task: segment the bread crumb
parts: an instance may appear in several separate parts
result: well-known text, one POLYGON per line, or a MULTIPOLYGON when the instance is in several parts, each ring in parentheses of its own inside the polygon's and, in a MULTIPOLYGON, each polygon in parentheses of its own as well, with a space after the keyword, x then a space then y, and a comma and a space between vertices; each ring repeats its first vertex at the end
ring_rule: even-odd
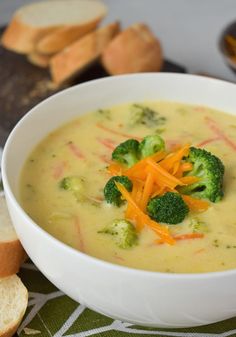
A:
POLYGON ((41 334, 41 331, 29 328, 27 328, 27 327, 23 329, 24 333, 27 335, 32 335, 41 334))

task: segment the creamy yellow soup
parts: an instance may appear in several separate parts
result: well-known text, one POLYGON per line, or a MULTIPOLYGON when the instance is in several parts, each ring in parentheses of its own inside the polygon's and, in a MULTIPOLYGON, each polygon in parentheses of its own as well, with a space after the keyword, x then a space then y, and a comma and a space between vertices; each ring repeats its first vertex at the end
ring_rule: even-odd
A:
POLYGON ((23 207, 35 222, 56 238, 76 249, 103 260, 129 267, 154 271, 181 273, 202 273, 236 268, 236 219, 235 215, 236 195, 236 117, 205 107, 162 101, 156 102, 144 102, 141 107, 147 107, 155 112, 149 119, 141 120, 136 116, 138 107, 133 104, 127 104, 89 113, 65 125, 48 135, 31 153, 24 166, 20 183, 21 201, 23 207), (225 166, 224 189, 224 198, 219 203, 212 203, 207 211, 200 213, 190 213, 180 225, 169 225, 170 231, 174 236, 191 231, 192 226, 198 221, 204 224, 204 238, 177 241, 175 245, 159 244, 155 243, 157 235, 148 228, 144 228, 138 238, 138 244, 129 249, 119 248, 111 236, 99 233, 103 228, 115 219, 124 218, 125 205, 120 207, 111 206, 104 201, 103 189, 110 176, 106 169, 114 147, 130 137, 142 137, 158 132, 166 141, 167 148, 171 149, 177 144, 184 144, 188 142, 195 146, 200 146, 213 153, 223 161, 225 166), (73 175, 82 177, 86 186, 86 201, 77 201, 73 194, 60 188, 60 182, 64 177, 73 175))

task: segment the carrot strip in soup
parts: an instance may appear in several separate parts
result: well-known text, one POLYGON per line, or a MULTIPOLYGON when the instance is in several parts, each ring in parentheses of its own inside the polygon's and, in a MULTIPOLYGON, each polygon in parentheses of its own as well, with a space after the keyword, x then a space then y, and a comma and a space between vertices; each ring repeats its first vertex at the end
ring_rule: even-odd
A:
POLYGON ((215 138, 210 138, 203 141, 198 144, 197 147, 202 147, 207 145, 211 143, 220 139, 220 137, 213 137, 215 138))
POLYGON ((68 143, 68 146, 71 151, 77 158, 81 159, 85 159, 85 157, 79 148, 72 142, 68 143))
POLYGON ((183 183, 187 185, 189 185, 197 182, 201 179, 199 177, 191 176, 185 176, 179 179, 183 182, 181 183, 183 183))
POLYGON ((205 119, 209 128, 221 139, 225 141, 225 143, 229 145, 235 152, 236 150, 236 144, 230 139, 225 134, 220 128, 217 124, 212 118, 208 117, 205 118, 205 119))
POLYGON ((184 146, 174 153, 172 153, 164 159, 159 163, 163 168, 169 171, 173 166, 175 162, 177 162, 181 161, 183 157, 188 155, 190 146, 189 144, 184 145, 184 146))
POLYGON ((176 236, 174 236, 174 239, 177 240, 184 240, 195 239, 199 239, 204 237, 204 234, 202 233, 187 233, 189 234, 184 234, 176 236))
POLYGON ((126 138, 132 138, 137 140, 141 140, 143 138, 135 136, 123 133, 119 132, 121 131, 114 130, 99 123, 97 123, 96 126, 101 129, 110 133, 113 134, 126 138))
POLYGON ((115 183, 118 189, 121 193, 124 199, 128 201, 132 206, 137 215, 142 221, 143 223, 149 227, 159 235, 163 241, 170 244, 174 244, 174 240, 169 233, 169 229, 162 226, 156 222, 153 221, 144 213, 142 211, 135 202, 132 198, 130 194, 125 188, 122 184, 121 184, 117 182, 115 183))
POLYGON ((145 210, 149 199, 152 193, 153 189, 154 179, 152 173, 148 173, 147 178, 145 183, 142 197, 140 205, 141 210, 145 210))
POLYGON ((144 169, 144 168, 147 164, 147 160, 150 159, 151 159, 156 162, 161 160, 166 157, 166 152, 162 151, 160 151, 151 156, 145 158, 141 160, 130 168, 128 169, 124 172, 127 176, 131 175, 136 172, 144 169))
POLYGON ((123 171, 123 170, 122 166, 117 163, 113 162, 108 166, 107 170, 113 175, 122 175, 123 171))
POLYGON ((208 202, 203 200, 197 199, 187 195, 181 195, 183 199, 191 210, 197 212, 201 212, 206 211, 209 207, 210 206, 208 202))
POLYGON ((157 177, 160 177, 165 178, 171 183, 176 186, 179 185, 185 185, 181 181, 172 175, 167 171, 159 164, 154 162, 152 159, 148 159, 147 161, 148 165, 149 165, 156 171, 157 177))
POLYGON ((103 139, 97 138, 97 141, 101 144, 103 145, 110 150, 114 151, 112 150, 114 150, 116 146, 111 141, 107 139, 103 139))

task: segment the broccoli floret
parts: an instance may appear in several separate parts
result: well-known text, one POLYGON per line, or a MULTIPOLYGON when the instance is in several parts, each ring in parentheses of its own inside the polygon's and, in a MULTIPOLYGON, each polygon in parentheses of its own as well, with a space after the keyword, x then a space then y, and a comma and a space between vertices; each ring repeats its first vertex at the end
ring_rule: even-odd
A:
POLYGON ((137 140, 133 139, 130 139, 118 145, 114 150, 112 154, 112 158, 113 160, 125 165, 129 167, 133 166, 139 159, 139 143, 137 140))
POLYGON ((85 201, 86 197, 85 196, 85 181, 82 177, 78 176, 69 176, 62 179, 59 184, 60 188, 66 190, 71 191, 76 198, 77 201, 82 202, 80 201, 85 201))
POLYGON ((164 116, 160 116, 159 113, 146 106, 144 106, 140 104, 133 104, 131 107, 131 116, 130 120, 131 120, 130 124, 131 126, 144 125, 148 127, 149 128, 153 128, 162 125, 166 122, 166 118, 164 116))
POLYGON ((127 249, 132 247, 137 244, 137 241, 138 237, 135 228, 132 223, 126 220, 122 219, 119 219, 115 220, 110 224, 98 233, 103 233, 112 235, 116 243, 120 248, 127 249))
POLYGON ((144 158, 152 155, 157 152, 165 149, 165 143, 163 139, 158 135, 148 135, 150 136, 146 136, 141 142, 139 146, 140 151, 141 155, 141 158, 144 158))
POLYGON ((124 186, 128 191, 132 191, 133 184, 129 178, 125 176, 114 176, 107 182, 104 188, 104 194, 106 202, 114 205, 119 207, 124 201, 123 199, 122 201, 122 196, 120 192, 115 184, 115 182, 118 182, 124 186))
POLYGON ((213 202, 217 202, 221 200, 223 196, 223 186, 224 166, 220 159, 209 152, 203 149, 191 147, 190 152, 186 160, 187 161, 193 164, 193 169, 186 174, 187 175, 199 177, 200 179, 199 181, 193 184, 179 188, 182 193, 191 195, 195 197, 200 198, 207 199, 213 202))
POLYGON ((197 233, 201 232, 199 233, 208 233, 209 231, 208 225, 204 222, 199 220, 200 219, 194 218, 192 218, 190 224, 189 223, 190 230, 191 228, 193 232, 197 233))
POLYGON ((166 192, 165 194, 159 197, 155 197, 150 200, 147 206, 147 211, 150 217, 156 221, 159 222, 171 224, 177 224, 183 221, 189 211, 188 207, 185 203, 180 194, 172 192, 166 192))

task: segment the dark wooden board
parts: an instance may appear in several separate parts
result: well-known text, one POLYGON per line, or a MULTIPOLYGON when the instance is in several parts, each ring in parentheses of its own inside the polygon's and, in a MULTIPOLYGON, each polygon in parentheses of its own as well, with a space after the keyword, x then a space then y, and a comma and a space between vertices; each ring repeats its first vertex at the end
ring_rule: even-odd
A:
MULTIPOLYGON (((0 46, 0 146, 4 143, 6 136, 23 115, 39 102, 63 88, 55 89, 50 80, 50 75, 48 71, 37 67, 28 62, 25 56, 17 54, 7 50, 0 46)), ((95 64, 77 78, 70 85, 81 83, 90 80, 108 76, 104 69, 99 64, 95 64)), ((162 71, 165 72, 186 72, 185 68, 169 61, 165 61, 162 71)), ((5 28, 0 28, 0 36, 4 29, 5 28)))

